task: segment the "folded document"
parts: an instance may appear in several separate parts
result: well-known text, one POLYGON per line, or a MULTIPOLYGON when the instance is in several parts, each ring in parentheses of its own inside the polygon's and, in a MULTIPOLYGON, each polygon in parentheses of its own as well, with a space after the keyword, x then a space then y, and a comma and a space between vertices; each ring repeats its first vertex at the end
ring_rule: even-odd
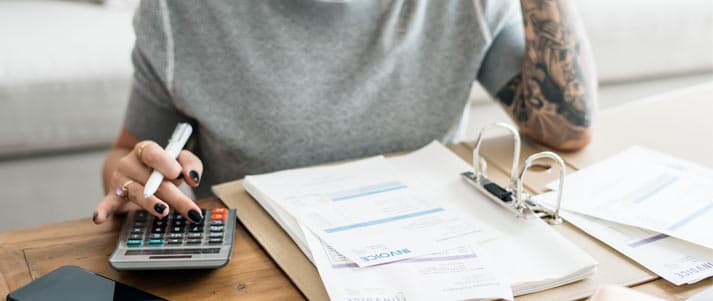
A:
MULTIPOLYGON (((571 223, 631 258, 675 285, 694 283, 713 275, 713 236, 710 231, 713 227, 713 192, 709 189, 713 183, 713 172, 709 169, 647 149, 636 146, 628 149, 608 159, 567 176, 562 205, 562 215, 571 223)), ((553 206, 557 193, 553 191, 535 197, 536 201, 553 206)), ((547 188, 554 189, 556 183, 551 183, 547 188)))
MULTIPOLYGON (((713 227, 713 188, 713 170, 642 147, 635 146, 607 159, 567 176, 563 199, 562 208, 579 213, 619 223, 666 234, 713 250, 713 236, 710 231, 713 227)), ((553 182, 547 188, 555 189, 553 182)))

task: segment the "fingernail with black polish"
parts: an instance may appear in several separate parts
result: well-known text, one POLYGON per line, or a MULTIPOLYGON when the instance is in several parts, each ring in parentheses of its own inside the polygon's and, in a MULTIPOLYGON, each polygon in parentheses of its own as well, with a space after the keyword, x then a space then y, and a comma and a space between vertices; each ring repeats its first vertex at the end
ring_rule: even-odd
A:
POLYGON ((95 223, 96 223, 96 220, 98 216, 98 213, 94 212, 96 213, 93 213, 92 221, 95 223))
POLYGON ((193 209, 192 209, 188 211, 188 217, 195 223, 199 223, 201 222, 203 218, 199 212, 193 209))
POLYGON ((200 182, 200 178, 198 173, 194 170, 191 170, 189 173, 190 178, 197 184, 200 182))
POLYGON ((162 214, 166 208, 167 207, 163 204, 161 203, 157 203, 154 205, 154 209, 158 214, 162 214))

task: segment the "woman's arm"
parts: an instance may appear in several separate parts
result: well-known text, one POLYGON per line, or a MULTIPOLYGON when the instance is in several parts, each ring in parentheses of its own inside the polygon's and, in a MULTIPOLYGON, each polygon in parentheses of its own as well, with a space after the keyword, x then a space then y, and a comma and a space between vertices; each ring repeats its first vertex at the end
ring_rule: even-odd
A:
POLYGON ((511 80, 497 95, 498 100, 511 117, 518 125, 522 132, 539 142, 558 150, 578 150, 590 143, 592 117, 596 104, 597 81, 593 61, 587 38, 574 8, 568 0, 521 0, 526 42, 526 50, 521 73, 511 80))

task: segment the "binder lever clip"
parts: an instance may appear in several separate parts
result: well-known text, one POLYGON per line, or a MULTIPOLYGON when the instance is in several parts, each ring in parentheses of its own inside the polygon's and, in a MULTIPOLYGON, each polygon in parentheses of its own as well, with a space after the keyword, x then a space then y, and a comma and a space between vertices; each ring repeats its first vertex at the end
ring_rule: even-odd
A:
POLYGON ((461 174, 465 180, 494 202, 521 218, 527 218, 531 215, 535 215, 552 225, 561 224, 562 220, 559 213, 561 204, 564 180, 566 173, 565 165, 562 159, 555 153, 548 151, 540 152, 532 155, 527 158, 521 170, 517 172, 519 164, 521 141, 518 131, 512 126, 506 123, 495 123, 482 128, 478 136, 473 151, 473 171, 465 172, 461 174), (479 151, 483 138, 483 132, 497 127, 502 128, 511 133, 514 143, 512 164, 509 183, 503 187, 489 179, 486 175, 487 169, 487 163, 480 155, 479 151), (552 210, 534 201, 530 195, 524 191, 523 183, 526 171, 535 165, 535 160, 548 159, 555 161, 559 167, 559 187, 556 208, 552 210))

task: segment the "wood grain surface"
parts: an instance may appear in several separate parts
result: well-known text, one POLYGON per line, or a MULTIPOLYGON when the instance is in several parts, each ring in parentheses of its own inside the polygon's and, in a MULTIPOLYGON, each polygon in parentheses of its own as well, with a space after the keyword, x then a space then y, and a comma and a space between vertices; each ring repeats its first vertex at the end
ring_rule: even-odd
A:
MULTIPOLYGON (((46 225, 31 228, 0 232, 0 295, 4 299, 8 293, 63 265, 74 265, 141 289, 170 300, 300 300, 305 299, 288 279, 240 224, 236 226, 234 247, 230 263, 225 267, 213 270, 143 271, 137 272, 113 270, 108 264, 108 260, 116 245, 123 217, 117 217, 101 225, 94 225, 90 218, 46 225)), ((204 208, 225 207, 216 199, 199 200, 199 205, 204 208)))

